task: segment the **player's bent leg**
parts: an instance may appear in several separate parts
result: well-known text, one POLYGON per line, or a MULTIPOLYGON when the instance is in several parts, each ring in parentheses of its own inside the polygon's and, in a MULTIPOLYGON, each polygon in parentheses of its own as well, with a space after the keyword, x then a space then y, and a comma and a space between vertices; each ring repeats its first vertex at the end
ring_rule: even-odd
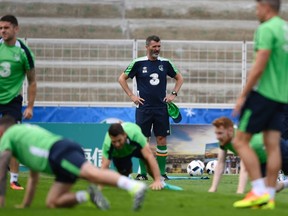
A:
POLYGON ((13 157, 12 157, 10 161, 9 167, 10 173, 10 188, 14 190, 24 190, 24 186, 23 188, 18 181, 19 169, 19 164, 17 160, 13 157))
POLYGON ((71 207, 77 204, 78 203, 75 196, 75 193, 70 192, 71 187, 72 189, 72 184, 67 184, 58 182, 54 182, 49 191, 46 200, 46 206, 49 208, 56 208, 67 207, 71 207))
POLYGON ((116 186, 117 185, 117 181, 120 177, 121 175, 118 173, 114 171, 107 169, 100 169, 94 166, 94 165, 87 161, 82 166, 80 171, 80 175, 79 177, 83 178, 92 183, 96 184, 100 184, 112 186, 116 186))

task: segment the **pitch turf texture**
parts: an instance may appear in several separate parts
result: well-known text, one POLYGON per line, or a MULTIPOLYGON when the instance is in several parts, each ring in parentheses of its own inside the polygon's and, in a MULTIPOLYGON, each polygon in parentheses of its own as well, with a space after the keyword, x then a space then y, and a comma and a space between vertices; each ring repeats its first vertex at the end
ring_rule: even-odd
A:
MULTIPOLYGON (((45 198, 48 190, 54 178, 48 176, 41 176, 33 203, 30 208, 24 209, 15 209, 13 205, 21 203, 25 191, 14 191, 7 187, 7 192, 6 207, 0 210, 0 215, 7 216, 64 216, 99 216, 103 215, 112 216, 126 216, 130 215, 149 216, 178 216, 182 215, 207 216, 217 215, 222 216, 259 215, 286 215, 288 208, 288 190, 277 194, 276 199, 276 210, 236 209, 232 207, 233 202, 244 196, 235 194, 238 176, 236 175, 224 175, 217 193, 209 193, 207 192, 212 180, 211 175, 209 180, 170 180, 168 183, 183 187, 184 191, 173 191, 169 190, 155 191, 148 190, 143 207, 138 213, 131 210, 132 204, 132 199, 127 192, 116 188, 105 187, 103 192, 110 201, 111 205, 111 210, 103 212, 97 209, 96 207, 87 205, 79 205, 71 209, 47 209, 45 206, 45 198)), ((77 190, 86 189, 88 185, 85 181, 79 180, 72 190, 77 190)), ((19 181, 25 186, 28 174, 22 172, 20 175, 19 181)), ((249 190, 249 184, 246 189, 249 190)), ((149 183, 152 181, 145 181, 149 183)))

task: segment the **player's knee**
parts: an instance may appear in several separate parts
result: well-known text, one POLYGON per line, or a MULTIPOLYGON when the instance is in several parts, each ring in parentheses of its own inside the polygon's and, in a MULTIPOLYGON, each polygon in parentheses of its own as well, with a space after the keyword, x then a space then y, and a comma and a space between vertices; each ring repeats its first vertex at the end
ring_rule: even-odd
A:
POLYGON ((54 202, 50 200, 46 200, 46 207, 49 208, 55 208, 55 203, 54 202))
POLYGON ((166 142, 166 137, 161 136, 157 136, 156 141, 157 139, 157 144, 160 145, 166 146, 164 145, 168 144, 166 142))
POLYGON ((122 170, 118 171, 120 174, 128 177, 132 172, 132 169, 124 169, 126 170, 122 170))

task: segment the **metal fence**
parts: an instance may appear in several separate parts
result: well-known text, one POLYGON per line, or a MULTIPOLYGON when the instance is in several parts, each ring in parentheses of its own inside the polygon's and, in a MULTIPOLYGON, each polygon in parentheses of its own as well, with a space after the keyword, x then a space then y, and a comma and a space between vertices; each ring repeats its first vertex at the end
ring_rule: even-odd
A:
MULTIPOLYGON (((54 105, 65 106, 69 105, 88 106, 131 106, 131 102, 118 83, 118 78, 128 65, 134 58, 146 55, 145 44, 145 40, 101 40, 67 39, 39 39, 29 38, 25 40, 34 53, 36 58, 36 68, 38 88, 37 92, 36 105, 54 105)), ((191 106, 212 107, 230 106, 234 103, 246 80, 246 74, 252 61, 252 43, 240 41, 229 42, 225 41, 168 41, 162 41, 161 56, 168 58, 178 67, 184 78, 184 83, 176 100, 177 103, 187 107, 191 106)), ((173 79, 168 78, 168 93, 172 90, 174 83, 173 79)), ((24 85, 24 101, 27 101, 27 93, 24 85)), ((128 83, 132 89, 134 85, 131 79, 128 83)))

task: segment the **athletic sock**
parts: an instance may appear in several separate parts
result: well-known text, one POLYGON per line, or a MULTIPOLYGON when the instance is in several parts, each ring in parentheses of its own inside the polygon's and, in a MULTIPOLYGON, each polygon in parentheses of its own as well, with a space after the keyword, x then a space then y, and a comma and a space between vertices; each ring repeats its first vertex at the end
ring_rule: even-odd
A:
POLYGON ((161 146, 157 145, 156 154, 157 157, 156 157, 160 171, 161 175, 164 175, 166 172, 166 159, 168 154, 167 147, 168 146, 161 146))
POLYGON ((132 180, 125 176, 121 176, 118 180, 117 182, 117 186, 122 189, 129 191, 131 191, 134 187, 136 185, 140 182, 133 180, 132 180))
POLYGON ((267 190, 270 196, 270 200, 274 200, 275 198, 275 191, 276 191, 274 187, 267 187, 267 190))
POLYGON ((10 172, 10 183, 14 182, 18 182, 18 178, 19 174, 17 173, 10 172))
POLYGON ((89 199, 89 193, 86 191, 77 191, 75 194, 77 202, 79 203, 83 203, 88 201, 89 199))
POLYGON ((283 182, 284 186, 284 188, 287 188, 288 186, 288 180, 284 180, 283 182))
POLYGON ((261 179, 257 179, 251 182, 252 186, 252 191, 258 196, 262 195, 267 192, 267 187, 266 189, 265 183, 263 178, 259 178, 261 179))

